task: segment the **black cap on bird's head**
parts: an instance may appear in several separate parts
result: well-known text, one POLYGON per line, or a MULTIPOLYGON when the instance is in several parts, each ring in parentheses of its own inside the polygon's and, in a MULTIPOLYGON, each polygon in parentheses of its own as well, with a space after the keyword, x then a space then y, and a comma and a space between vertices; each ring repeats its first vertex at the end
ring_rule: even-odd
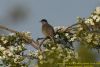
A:
POLYGON ((40 22, 43 24, 45 24, 49 22, 45 19, 42 19, 40 22))
POLYGON ((45 19, 43 19, 39 22, 47 22, 47 20, 45 19))

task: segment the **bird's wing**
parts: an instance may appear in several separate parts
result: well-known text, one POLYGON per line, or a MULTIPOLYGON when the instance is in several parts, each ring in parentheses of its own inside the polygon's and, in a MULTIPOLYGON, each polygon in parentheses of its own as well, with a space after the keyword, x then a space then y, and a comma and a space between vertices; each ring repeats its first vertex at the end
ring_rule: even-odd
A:
POLYGON ((42 26, 42 31, 44 35, 53 37, 54 35, 54 30, 52 26, 48 24, 42 26))
POLYGON ((54 36, 55 32, 54 33, 54 28, 50 25, 48 25, 48 31, 50 35, 50 36, 54 36))

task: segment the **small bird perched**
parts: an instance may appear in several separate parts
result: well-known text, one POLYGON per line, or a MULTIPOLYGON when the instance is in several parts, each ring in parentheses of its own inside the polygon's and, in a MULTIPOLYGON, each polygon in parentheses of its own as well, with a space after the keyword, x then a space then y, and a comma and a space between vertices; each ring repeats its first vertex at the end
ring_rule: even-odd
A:
POLYGON ((55 41, 54 37, 55 35, 54 29, 49 23, 48 25, 48 21, 46 19, 42 19, 40 22, 42 23, 42 33, 47 37, 51 38, 53 41, 54 43, 55 41))

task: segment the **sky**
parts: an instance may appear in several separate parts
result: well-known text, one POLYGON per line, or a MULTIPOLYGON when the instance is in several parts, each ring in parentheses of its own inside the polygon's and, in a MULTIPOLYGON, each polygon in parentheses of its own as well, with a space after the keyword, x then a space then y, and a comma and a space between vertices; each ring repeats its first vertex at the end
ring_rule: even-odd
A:
POLYGON ((48 20, 49 24, 51 24, 53 26, 68 26, 74 23, 76 23, 76 19, 78 16, 83 17, 88 17, 93 10, 98 6, 100 6, 100 0, 0 0, 0 24, 1 24, 8 27, 12 29, 14 29, 18 31, 28 31, 32 33, 32 37, 36 39, 37 38, 41 37, 44 35, 41 32, 41 23, 39 21, 44 18, 48 20), (24 20, 17 23, 16 21, 16 23, 7 21, 5 17, 7 14, 9 10, 10 9, 15 5, 19 5, 19 4, 23 5, 27 8, 28 8, 30 15, 27 19, 24 20))

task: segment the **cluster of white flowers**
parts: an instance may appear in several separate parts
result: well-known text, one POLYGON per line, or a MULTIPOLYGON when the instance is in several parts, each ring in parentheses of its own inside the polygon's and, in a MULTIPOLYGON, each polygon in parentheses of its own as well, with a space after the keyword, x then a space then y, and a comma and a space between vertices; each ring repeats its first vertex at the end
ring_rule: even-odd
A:
MULTIPOLYGON (((65 37, 69 40, 67 41, 74 41, 78 38, 76 36, 71 33, 69 32, 71 31, 65 32, 65 31, 67 27, 63 26, 57 26, 59 27, 54 27, 54 28, 56 31, 59 30, 57 34, 56 33, 55 38, 59 39, 59 35, 60 37, 65 37), (64 35, 63 36, 63 34, 64 34, 64 35)), ((81 29, 81 26, 80 27, 81 29)), ((63 39, 64 39, 65 38, 63 38, 63 39)))
POLYGON ((92 39, 93 34, 88 34, 85 38, 89 44, 91 42, 93 38, 92 39))
POLYGON ((41 60, 43 59, 43 55, 39 55, 38 57, 40 61, 41 60))
POLYGON ((77 38, 76 34, 70 35, 70 33, 65 33, 65 35, 69 41, 75 41, 77 38))
POLYGON ((21 61, 18 61, 23 57, 19 55, 15 55, 14 58, 15 56, 14 63, 21 63, 21 61))
MULTIPOLYGON (((73 59, 75 60, 76 59, 80 58, 78 57, 78 53, 73 51, 73 50, 66 48, 61 47, 62 44, 56 44, 57 45, 57 47, 54 46, 52 47, 51 47, 51 49, 48 49, 47 48, 44 50, 44 54, 47 54, 43 56, 43 55, 38 55, 38 58, 39 58, 40 62, 42 64, 44 63, 47 62, 47 63, 53 63, 54 61, 56 61, 56 59, 54 59, 53 57, 51 59, 50 56, 54 56, 55 57, 56 56, 57 59, 57 61, 58 59, 62 59, 62 61, 61 62, 65 62, 66 63, 66 62, 69 62, 70 60, 73 60, 73 59), (43 58, 49 58, 47 60, 43 61, 43 58), (44 57, 44 56, 46 56, 44 57), (56 55, 55 55, 56 54, 56 55), (63 57, 63 58, 62 57, 63 57)), ((75 61, 72 61, 72 62, 75 62, 75 61)), ((39 53, 39 52, 38 52, 39 53)))
POLYGON ((22 35, 28 38, 32 39, 32 37, 30 32, 21 32, 22 35))
POLYGON ((89 18, 90 19, 86 19, 85 23, 92 25, 94 25, 94 23, 93 19, 89 18))
MULTIPOLYGON (((72 50, 66 48, 67 54, 68 55, 64 58, 63 62, 67 62, 74 58, 74 59, 78 59, 79 58, 78 53, 72 50)), ((73 62, 74 62, 74 61, 73 60, 73 62)))
POLYGON ((8 35, 13 36, 15 35, 15 33, 11 33, 8 35))
POLYGON ((3 43, 4 44, 5 44, 9 41, 5 38, 7 37, 2 36, 0 39, 3 43))
POLYGON ((24 51, 25 48, 25 44, 24 41, 20 40, 19 36, 18 37, 16 33, 12 33, 8 35, 3 35, 3 36, 0 36, 0 59, 2 62, 4 61, 5 62, 6 60, 7 64, 8 64, 8 66, 11 66, 13 62, 13 64, 19 64, 20 66, 21 62, 23 62, 24 59, 23 59, 24 57, 22 57, 21 52, 24 51), (12 41, 10 42, 10 41, 12 41), (2 61, 2 60, 4 60, 2 61), (13 40, 12 39, 13 39, 13 40), (11 61, 10 61, 11 60, 11 61))
POLYGON ((30 51, 30 49, 28 55, 31 56, 38 57, 39 51, 38 50, 34 51, 30 51))
POLYGON ((85 37, 85 41, 86 39, 87 43, 91 43, 95 45, 95 46, 98 45, 99 45, 100 37, 100 35, 92 34, 94 33, 90 33, 86 36, 85 37))
POLYGON ((93 16, 92 14, 91 16, 93 19, 94 20, 97 22, 100 22, 100 16, 99 15, 95 15, 93 16))
POLYGON ((7 49, 3 51, 3 55, 6 56, 10 56, 8 57, 13 56, 13 52, 12 52, 8 49, 7 49))
POLYGON ((95 11, 94 10, 93 14, 91 14, 91 15, 87 20, 86 18, 85 23, 92 25, 95 25, 95 23, 100 23, 100 7, 97 7, 95 11), (94 15, 94 13, 95 13, 95 14, 94 15))
POLYGON ((73 40, 77 39, 77 37, 73 37, 69 40, 71 41, 75 41, 73 40))
MULTIPOLYGON (((15 51, 19 51, 21 49, 21 45, 19 50, 18 48, 17 50, 17 48, 13 46, 9 46, 9 48, 8 49, 4 47, 3 48, 0 44, 0 52, 2 52, 1 56, 0 57, 1 60, 6 59, 10 59, 8 58, 13 57, 13 60, 19 59, 21 58, 16 56, 18 56, 16 53, 15 55, 15 51)), ((20 56, 21 55, 19 55, 19 56, 20 56)), ((16 62, 17 62, 17 61, 16 60, 16 62)))
POLYGON ((99 14, 100 14, 100 7, 96 7, 96 11, 95 9, 94 13, 99 14))
POLYGON ((0 45, 0 51, 4 51, 5 49, 6 48, 0 45))
POLYGON ((59 30, 63 30, 63 32, 66 28, 66 26, 55 26, 54 29, 55 31, 59 30))
POLYGON ((54 50, 57 48, 55 47, 50 48, 53 50, 54 50))
POLYGON ((58 38, 60 36, 57 34, 56 33, 55 38, 58 38))

